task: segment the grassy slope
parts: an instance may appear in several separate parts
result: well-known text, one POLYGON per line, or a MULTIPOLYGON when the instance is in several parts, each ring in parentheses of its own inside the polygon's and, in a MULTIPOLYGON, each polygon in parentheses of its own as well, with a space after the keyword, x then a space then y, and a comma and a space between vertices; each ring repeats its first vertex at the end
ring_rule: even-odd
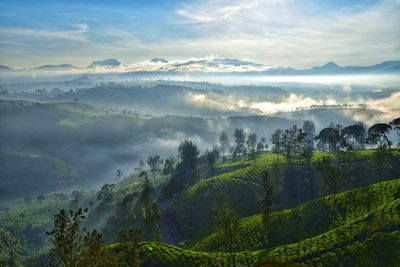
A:
MULTIPOLYGON (((230 202, 239 216, 245 217, 259 213, 260 209, 257 199, 260 188, 258 177, 264 169, 271 169, 276 162, 277 164, 276 155, 269 153, 259 155, 255 164, 251 161, 242 158, 241 160, 224 163, 217 166, 218 172, 222 172, 226 170, 236 169, 199 182, 190 187, 174 199, 171 210, 173 216, 183 235, 187 240, 191 240, 201 238, 212 231, 212 227, 214 215, 214 208, 217 201, 218 192, 223 192, 227 194, 230 202)), ((319 197, 319 179, 316 172, 313 168, 310 169, 305 166, 297 166, 294 173, 294 180, 289 182, 285 181, 285 184, 294 184, 293 188, 289 188, 285 185, 284 190, 278 198, 278 208, 292 207, 296 204, 308 201, 319 197), (308 191, 311 179, 314 185, 313 194, 308 191), (297 195, 292 197, 292 191, 297 195)), ((371 159, 372 151, 357 151, 356 156, 356 167, 346 185, 345 190, 376 182, 376 176, 371 159)), ((399 169, 395 167, 400 165, 400 150, 393 150, 393 156, 394 162, 392 167, 384 176, 392 179, 400 175, 399 169)), ((314 156, 314 161, 327 153, 318 152, 314 156)), ((280 164, 287 164, 281 158, 280 164)))
MULTIPOLYGON (((400 179, 373 185, 342 193, 338 195, 338 202, 345 211, 345 217, 341 211, 337 217, 332 217, 331 204, 332 196, 325 197, 296 207, 275 213, 276 222, 272 227, 281 228, 274 233, 282 236, 282 241, 275 246, 265 249, 257 249, 257 244, 262 244, 259 228, 260 220, 258 216, 253 216, 242 220, 239 238, 242 244, 241 251, 232 254, 217 252, 204 252, 179 248, 165 244, 151 242, 141 243, 142 258, 146 266, 205 266, 229 266, 228 262, 234 258, 236 266, 277 266, 266 264, 274 262, 289 262, 317 266, 360 265, 394 266, 400 262, 400 212, 400 179), (375 200, 369 209, 365 199, 369 195, 375 196, 375 200)), ((217 238, 213 235, 193 246, 197 249, 214 246, 217 250, 218 244, 217 238)))

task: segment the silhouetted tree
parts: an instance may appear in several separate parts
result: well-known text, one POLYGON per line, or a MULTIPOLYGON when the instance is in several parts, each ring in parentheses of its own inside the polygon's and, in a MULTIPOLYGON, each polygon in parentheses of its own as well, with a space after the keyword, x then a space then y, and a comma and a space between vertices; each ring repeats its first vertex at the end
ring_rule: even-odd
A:
POLYGON ((279 161, 279 155, 281 154, 283 146, 283 141, 282 139, 283 135, 283 131, 280 129, 276 129, 273 133, 271 139, 272 145, 273 143, 272 151, 277 154, 277 158, 279 161))
POLYGON ((207 165, 209 169, 210 176, 212 176, 214 172, 216 162, 218 158, 219 154, 218 150, 214 149, 211 151, 210 152, 207 148, 205 155, 206 153, 207 165))
POLYGON ((341 189, 345 182, 345 175, 339 163, 328 156, 325 156, 318 160, 315 165, 322 179, 322 187, 323 193, 327 192, 333 194, 333 205, 336 209, 336 195, 341 189))
POLYGON ((153 186, 152 186, 147 174, 145 171, 142 171, 140 175, 138 176, 143 178, 143 183, 142 187, 141 198, 144 204, 145 209, 148 205, 149 205, 152 192, 153 192, 153 186))
POLYGON ((113 191, 115 187, 115 184, 104 184, 99 192, 97 192, 97 200, 101 200, 105 203, 111 203, 114 199, 115 196, 113 191))
POLYGON ((256 158, 257 136, 255 133, 254 133, 249 133, 247 136, 246 143, 249 153, 250 157, 254 162, 256 158))
POLYGON ((263 143, 261 142, 260 141, 257 145, 257 151, 259 152, 263 151, 265 147, 263 143))
POLYGON ((373 160, 373 164, 377 167, 378 171, 379 182, 381 185, 381 183, 383 179, 383 170, 389 168, 391 164, 390 157, 390 152, 384 147, 381 148, 379 148, 374 151, 372 159, 373 160))
POLYGON ((184 176, 190 181, 195 181, 197 177, 197 168, 198 158, 199 152, 197 146, 194 142, 187 140, 185 140, 185 141, 181 143, 178 149, 178 153, 181 161, 179 165, 180 165, 183 176, 184 176))
POLYGON ((169 175, 173 173, 175 167, 175 163, 173 159, 171 158, 167 159, 166 158, 163 169, 163 174, 165 175, 169 175))
POLYGON ((272 177, 269 172, 265 170, 260 177, 262 189, 262 193, 259 198, 262 208, 262 227, 265 238, 270 230, 270 225, 271 213, 272 209, 275 205, 276 197, 281 190, 282 190, 280 177, 272 177))
MULTIPOLYGON (((233 209, 228 202, 226 194, 221 193, 219 196, 219 200, 217 205, 215 209, 214 230, 221 236, 222 242, 224 245, 224 250, 228 252, 230 256, 229 258, 231 262, 233 260, 232 253, 237 245, 238 245, 237 240, 237 235, 240 221, 238 216, 236 214, 233 209)), ((236 266, 232 262, 229 266, 236 266)))
POLYGON ((246 135, 243 129, 235 129, 235 130, 234 134, 236 147, 235 148, 234 155, 235 157, 241 155, 245 153, 245 147, 246 135))
POLYGON ((282 139, 282 143, 283 153, 289 164, 291 164, 296 157, 300 156, 300 154, 305 143, 305 135, 302 131, 302 129, 300 129, 295 125, 293 125, 293 126, 283 132, 282 139))
POLYGON ((142 231, 140 228, 136 227, 131 227, 133 228, 125 229, 121 230, 118 235, 118 241, 124 248, 125 246, 125 251, 130 251, 129 256, 129 266, 136 267, 137 267, 141 266, 140 251, 140 246, 139 244, 140 238, 142 231))
POLYGON ((182 191, 187 185, 195 182, 198 178, 198 172, 197 168, 199 152, 195 143, 186 139, 185 141, 181 143, 178 149, 178 153, 180 161, 176 166, 170 181, 163 189, 162 197, 169 197, 178 192, 182 191))
POLYGON ((339 150, 339 145, 341 144, 342 140, 341 134, 339 129, 338 127, 334 128, 329 127, 321 130, 319 134, 315 137, 315 140, 319 140, 323 145, 325 151, 325 146, 327 145, 329 146, 329 150, 330 152, 334 152, 339 150))
POLYGON ((151 172, 153 176, 153 180, 155 183, 156 173, 159 172, 161 170, 161 166, 163 162, 158 154, 153 156, 149 156, 147 160, 147 165, 148 163, 151 172))
POLYGON ((377 144, 379 149, 385 148, 383 147, 386 146, 389 148, 389 152, 391 149, 391 142, 388 137, 387 134, 392 128, 389 124, 383 123, 378 123, 373 125, 368 129, 368 133, 367 142, 368 143, 372 145, 376 145, 377 144))
POLYGON ((223 131, 220 136, 219 139, 220 149, 222 153, 223 157, 223 161, 225 161, 225 151, 229 148, 230 144, 230 141, 228 136, 225 131, 223 131))
POLYGON ((150 205, 145 208, 145 224, 148 228, 152 234, 153 240, 158 241, 162 240, 161 239, 161 235, 159 227, 160 217, 161 219, 160 213, 159 206, 157 201, 153 201, 150 205))
POLYGON ((362 143, 363 138, 365 141, 366 132, 365 128, 360 124, 354 124, 343 128, 342 133, 344 139, 347 147, 351 147, 353 150, 358 149, 363 147, 363 141, 362 143))
POLYGON ((51 262, 51 266, 59 266, 60 264, 64 266, 77 266, 77 264, 82 245, 83 238, 82 234, 82 230, 80 227, 82 221, 85 217, 85 211, 81 209, 74 212, 72 211, 67 212, 62 208, 55 217, 53 229, 46 233, 51 236, 51 242, 53 247, 50 250, 51 262))

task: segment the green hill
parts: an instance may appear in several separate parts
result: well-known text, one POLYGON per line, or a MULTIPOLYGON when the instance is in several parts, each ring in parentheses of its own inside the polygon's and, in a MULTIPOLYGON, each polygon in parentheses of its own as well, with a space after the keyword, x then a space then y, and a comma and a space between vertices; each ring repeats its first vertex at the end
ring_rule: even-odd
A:
POLYGON ((59 159, 43 155, 37 155, 18 153, 10 153, 0 152, 0 199, 7 198, 14 198, 33 195, 38 192, 43 192, 52 189, 59 189, 75 183, 78 181, 78 175, 74 167, 59 159))
MULTIPOLYGON (((260 231, 260 215, 242 219, 238 236, 238 252, 224 254, 217 234, 213 234, 193 245, 192 250, 180 248, 161 243, 149 242, 141 243, 141 256, 144 266, 294 266, 298 264, 317 266, 398 266, 400 258, 400 179, 375 184, 342 193, 337 196, 340 210, 334 211, 332 207, 332 195, 293 208, 275 212, 273 218, 270 237, 271 241, 265 244, 260 231), (198 250, 204 250, 209 252, 203 252, 198 250)), ((117 243, 109 248, 116 250, 121 249, 117 243)))
MULTIPOLYGON (((245 217, 260 213, 260 207, 257 199, 261 188, 259 178, 261 173, 266 169, 286 169, 283 175, 283 190, 278 196, 276 209, 288 208, 320 197, 320 179, 316 170, 311 166, 305 164, 297 163, 289 168, 284 160, 277 162, 276 155, 269 153, 260 154, 255 163, 245 159, 220 164, 217 171, 221 172, 231 169, 236 169, 199 182, 190 187, 173 200, 170 212, 185 240, 201 239, 212 231, 214 212, 214 208, 217 202, 218 193, 223 192, 227 194, 230 203, 240 217, 245 217)), ((354 167, 348 174, 348 178, 342 190, 347 190, 377 182, 377 172, 372 159, 372 151, 357 151, 354 158, 354 167)), ((400 157, 399 150, 393 150, 391 166, 386 168, 384 178, 396 178, 400 176, 400 157)), ((314 155, 314 161, 327 153, 319 152, 314 155)))

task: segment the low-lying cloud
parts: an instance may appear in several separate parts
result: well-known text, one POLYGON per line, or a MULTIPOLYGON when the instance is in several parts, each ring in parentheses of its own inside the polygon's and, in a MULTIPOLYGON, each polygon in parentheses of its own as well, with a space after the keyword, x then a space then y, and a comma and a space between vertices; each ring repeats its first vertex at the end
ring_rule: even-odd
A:
POLYGON ((250 111, 260 115, 272 115, 278 113, 287 112, 324 107, 335 108, 346 108, 346 115, 353 118, 356 121, 362 121, 372 123, 380 121, 384 121, 388 122, 395 118, 400 116, 400 92, 396 92, 387 97, 376 99, 365 98, 363 99, 345 101, 336 99, 330 95, 325 98, 318 98, 292 93, 287 97, 276 100, 255 101, 250 99, 246 99, 233 95, 222 96, 214 93, 206 94, 202 94, 188 93, 186 100, 195 105, 203 106, 216 109, 236 111, 245 110, 250 111), (377 111, 371 115, 356 111, 359 109, 365 109, 377 111), (349 109, 355 111, 350 113, 349 109))

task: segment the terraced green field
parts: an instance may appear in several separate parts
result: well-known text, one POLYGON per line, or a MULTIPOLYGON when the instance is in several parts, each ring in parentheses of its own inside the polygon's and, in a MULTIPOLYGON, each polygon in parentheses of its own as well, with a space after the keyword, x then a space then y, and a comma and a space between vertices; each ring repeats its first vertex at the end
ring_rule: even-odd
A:
MULTIPOLYGON (((231 204, 241 218, 260 213, 260 209, 257 198, 260 192, 259 178, 264 170, 271 170, 273 166, 280 165, 282 169, 288 164, 283 160, 277 161, 275 154, 265 153, 259 155, 255 163, 245 158, 235 161, 219 164, 216 168, 228 169, 236 166, 238 169, 198 182, 186 190, 174 199, 171 209, 171 213, 185 239, 190 240, 198 240, 211 232, 213 227, 214 211, 219 192, 226 193, 231 204)), ((320 179, 315 169, 300 163, 293 166, 291 182, 284 181, 284 191, 278 196, 277 209, 287 208, 320 197, 321 192, 320 185, 320 179), (291 184, 292 188, 286 185, 291 184)), ((357 151, 355 155, 356 166, 349 175, 343 190, 355 188, 378 181, 371 157, 373 151, 357 151)), ((385 173, 385 178, 395 178, 400 176, 400 155, 399 150, 393 150, 392 156, 393 164, 385 173)), ((315 154, 313 161, 328 153, 320 152, 315 154)))
MULTIPOLYGON (((224 252, 217 235, 213 234, 191 246, 191 250, 176 247, 161 243, 147 242, 141 243, 141 258, 145 266, 298 266, 373 266, 398 266, 400 259, 400 179, 398 179, 360 188, 342 193, 337 196, 340 211, 333 211, 332 206, 332 195, 299 206, 294 208, 280 211, 274 213, 270 239, 267 244, 261 234, 260 227, 261 218, 257 215, 246 218, 241 221, 238 241, 237 252, 230 253, 224 252)), ((118 247, 117 243, 113 248, 118 247)))

